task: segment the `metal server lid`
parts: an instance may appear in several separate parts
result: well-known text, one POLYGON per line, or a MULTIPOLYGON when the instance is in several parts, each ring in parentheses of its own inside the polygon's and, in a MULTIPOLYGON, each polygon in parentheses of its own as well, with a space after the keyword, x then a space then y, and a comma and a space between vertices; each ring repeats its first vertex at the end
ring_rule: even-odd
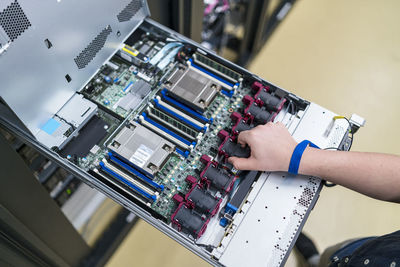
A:
POLYGON ((74 93, 82 88, 96 72, 104 62, 114 54, 121 44, 142 22, 149 15, 149 11, 146 0, 117 0, 109 1, 87 0, 83 1, 77 0, 1 0, 0 5, 0 96, 34 135, 39 132, 40 128, 61 108, 74 93))

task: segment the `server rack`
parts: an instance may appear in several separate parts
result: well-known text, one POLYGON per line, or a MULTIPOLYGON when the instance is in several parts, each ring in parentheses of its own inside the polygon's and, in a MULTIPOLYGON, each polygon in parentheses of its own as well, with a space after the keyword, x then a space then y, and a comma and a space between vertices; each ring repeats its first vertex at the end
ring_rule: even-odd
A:
POLYGON ((160 0, 148 0, 148 5, 153 19, 167 27, 172 29, 177 32, 184 35, 189 38, 197 42, 201 42, 202 23, 201 22, 203 18, 204 5, 203 1, 193 0, 170 0, 166 1, 160 0))
POLYGON ((4 174, 0 180, 0 234, 1 262, 17 266, 103 266, 117 248, 127 234, 137 221, 137 217, 125 209, 121 208, 95 243, 91 247, 78 230, 78 226, 82 225, 82 212, 89 212, 83 216, 91 216, 98 206, 95 202, 103 201, 105 197, 99 197, 99 192, 94 190, 54 163, 5 130, 0 127, 0 167, 4 174), (27 165, 28 159, 23 157, 30 156, 31 161, 27 165), (60 176, 66 178, 61 181, 60 176))
MULTIPOLYGON (((207 47, 213 49, 218 53, 240 65, 245 66, 255 57, 261 48, 272 34, 281 21, 284 19, 295 3, 295 0, 273 0, 261 1, 263 0, 247 1, 243 0, 237 1, 225 1, 229 4, 229 8, 224 11, 226 17, 224 21, 212 24, 212 27, 206 29, 207 23, 203 23, 203 37, 206 30, 210 36, 207 40, 207 47), (221 34, 221 27, 224 27, 221 34)), ((204 21, 208 18, 204 16, 204 21)))

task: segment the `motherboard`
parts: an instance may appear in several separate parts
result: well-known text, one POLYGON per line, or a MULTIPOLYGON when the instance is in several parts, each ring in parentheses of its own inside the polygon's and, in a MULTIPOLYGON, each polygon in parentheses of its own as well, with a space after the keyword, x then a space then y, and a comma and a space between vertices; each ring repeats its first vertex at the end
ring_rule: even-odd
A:
MULTIPOLYGON (((58 153, 86 171, 109 187, 146 210, 196 243, 207 231, 207 226, 213 221, 213 229, 222 232, 228 227, 233 217, 240 209, 259 176, 258 172, 236 170, 228 161, 229 156, 250 157, 250 149, 237 143, 239 133, 260 125, 279 120, 288 122, 307 107, 308 103, 272 85, 258 79, 242 69, 220 61, 217 57, 181 40, 171 38, 161 31, 151 30, 142 25, 120 48, 117 52, 78 93, 81 107, 87 105, 88 109, 83 114, 92 113, 85 124, 58 153), (90 108, 94 104, 96 109, 90 108)), ((207 246, 218 246, 218 240, 202 243, 207 246)))

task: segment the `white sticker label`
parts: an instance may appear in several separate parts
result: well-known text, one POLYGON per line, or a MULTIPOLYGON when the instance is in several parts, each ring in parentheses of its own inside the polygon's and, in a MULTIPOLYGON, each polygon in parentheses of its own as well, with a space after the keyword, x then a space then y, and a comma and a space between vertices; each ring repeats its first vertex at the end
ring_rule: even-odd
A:
POLYGON ((139 147, 135 152, 130 159, 131 162, 137 166, 141 168, 143 167, 146 162, 152 155, 154 151, 146 146, 142 144, 139 147))

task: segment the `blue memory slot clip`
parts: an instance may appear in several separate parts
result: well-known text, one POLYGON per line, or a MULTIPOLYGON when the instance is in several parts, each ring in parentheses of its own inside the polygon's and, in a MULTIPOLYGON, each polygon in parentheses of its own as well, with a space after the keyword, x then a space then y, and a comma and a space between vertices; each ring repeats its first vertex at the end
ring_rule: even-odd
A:
POLYGON ((195 129, 199 131, 206 132, 207 127, 205 125, 203 128, 197 125, 183 117, 179 115, 173 111, 159 103, 158 99, 154 99, 154 102, 157 108, 158 108, 172 116, 173 116, 189 125, 195 129))
POLYGON ((125 179, 124 178, 108 168, 107 168, 103 162, 100 162, 99 164, 100 168, 106 172, 110 175, 119 180, 133 189, 138 193, 145 197, 145 198, 149 199, 154 202, 157 198, 155 195, 151 195, 145 192, 144 191, 133 184, 125 179))
POLYGON ((122 90, 125 92, 126 92, 126 91, 133 83, 134 82, 130 81, 127 86, 122 90))
POLYGON ((185 158, 187 158, 189 156, 190 152, 188 151, 182 151, 181 149, 177 148, 175 148, 175 151, 181 155, 185 158))
POLYGON ((113 153, 115 152, 109 152, 108 154, 110 161, 120 166, 124 169, 138 177, 144 181, 148 183, 154 187, 159 189, 162 191, 164 190, 164 186, 162 185, 160 185, 154 182, 150 179, 141 173, 133 167, 119 159, 118 160, 119 155, 115 154, 113 153))
POLYGON ((234 92, 233 90, 229 91, 223 90, 221 90, 221 93, 229 97, 230 98, 233 96, 234 92))
POLYGON ((146 113, 142 113, 142 115, 146 121, 150 123, 168 134, 179 140, 188 146, 193 145, 195 146, 197 144, 194 142, 191 143, 191 142, 183 138, 170 130, 154 121, 148 117, 146 113))
POLYGON ((195 117, 206 123, 212 123, 212 119, 209 119, 205 117, 199 113, 190 108, 183 104, 173 99, 167 95, 167 89, 163 89, 161 92, 163 100, 172 104, 176 106, 189 113, 195 117))
POLYGON ((197 69, 216 79, 222 82, 231 87, 232 87, 235 85, 218 76, 203 68, 194 63, 192 59, 189 59, 190 63, 191 61, 191 66, 192 66, 197 69))

